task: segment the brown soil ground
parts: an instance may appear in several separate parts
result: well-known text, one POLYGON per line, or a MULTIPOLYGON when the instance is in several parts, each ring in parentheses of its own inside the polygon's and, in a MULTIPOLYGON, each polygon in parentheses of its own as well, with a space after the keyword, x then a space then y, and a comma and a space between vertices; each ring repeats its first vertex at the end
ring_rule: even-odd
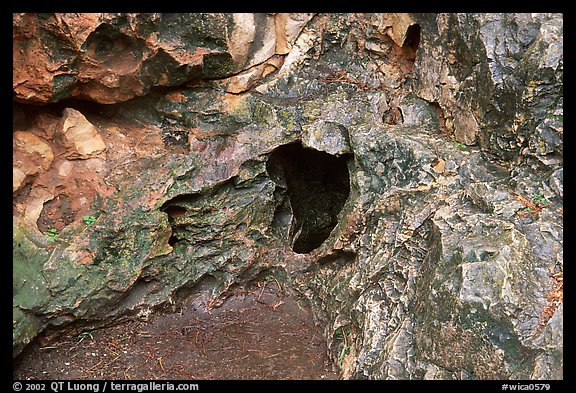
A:
POLYGON ((62 337, 48 344, 43 340, 36 340, 14 361, 13 379, 91 379, 184 380, 259 379, 338 379, 328 358, 325 341, 320 330, 314 323, 311 311, 293 296, 289 296, 274 282, 266 282, 247 290, 236 292, 220 306, 209 311, 195 302, 185 305, 179 313, 159 314, 146 321, 136 321, 83 333, 75 336, 62 337))

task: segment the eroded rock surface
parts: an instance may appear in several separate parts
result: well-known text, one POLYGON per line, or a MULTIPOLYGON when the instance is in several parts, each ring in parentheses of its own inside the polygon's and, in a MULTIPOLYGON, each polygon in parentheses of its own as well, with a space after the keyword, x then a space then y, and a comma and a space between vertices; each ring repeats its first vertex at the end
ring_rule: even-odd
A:
POLYGON ((18 101, 36 103, 55 102, 72 96, 107 104, 123 101, 146 94, 152 86, 177 86, 199 78, 223 78, 266 62, 274 55, 285 55, 312 14, 146 14, 67 13, 63 14, 13 14, 14 96, 18 101))
POLYGON ((269 271, 310 301, 341 379, 561 379, 563 362, 563 181, 562 14, 177 14, 14 14, 14 130, 13 335, 14 357, 37 335, 57 335, 63 329, 84 329, 124 319, 147 318, 153 311, 194 298, 215 308, 232 288, 245 285, 269 271))

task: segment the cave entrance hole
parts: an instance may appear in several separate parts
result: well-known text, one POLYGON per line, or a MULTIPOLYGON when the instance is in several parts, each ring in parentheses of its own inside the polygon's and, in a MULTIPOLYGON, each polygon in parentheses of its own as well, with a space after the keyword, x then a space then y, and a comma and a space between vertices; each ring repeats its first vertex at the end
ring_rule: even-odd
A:
POLYGON ((276 184, 275 194, 276 208, 272 226, 279 233, 283 232, 283 236, 291 245, 294 252, 302 254, 308 253, 319 247, 328 237, 338 222, 339 214, 350 194, 350 181, 347 163, 351 155, 336 156, 310 148, 306 148, 298 141, 277 147, 271 154, 267 162, 267 171, 270 177, 276 184))
POLYGON ((420 43, 421 28, 419 24, 414 24, 410 26, 406 32, 406 36, 403 44, 403 48, 411 48, 414 53, 414 57, 420 43))

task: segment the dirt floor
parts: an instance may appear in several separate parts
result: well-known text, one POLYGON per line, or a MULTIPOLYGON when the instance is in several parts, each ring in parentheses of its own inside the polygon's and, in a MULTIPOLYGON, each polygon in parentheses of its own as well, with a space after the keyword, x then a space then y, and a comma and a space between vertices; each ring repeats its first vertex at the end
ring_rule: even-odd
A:
POLYGON ((220 306, 209 311, 194 302, 184 306, 179 313, 155 315, 145 322, 137 321, 83 333, 72 337, 60 337, 56 342, 47 343, 37 339, 14 361, 13 379, 120 379, 173 380, 264 379, 338 379, 327 355, 326 345, 320 330, 313 322, 311 311, 295 298, 284 293, 276 282, 269 281, 247 290, 237 292, 220 306))

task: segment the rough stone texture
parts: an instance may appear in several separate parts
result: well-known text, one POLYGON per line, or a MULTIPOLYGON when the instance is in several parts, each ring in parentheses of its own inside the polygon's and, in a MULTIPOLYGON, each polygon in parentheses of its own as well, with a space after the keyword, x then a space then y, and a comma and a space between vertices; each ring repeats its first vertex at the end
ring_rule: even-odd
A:
POLYGON ((28 178, 37 174, 41 171, 47 171, 55 157, 49 145, 43 140, 34 134, 16 130, 13 134, 13 192, 16 192, 24 186, 28 178))
POLYGON ((38 15, 14 14, 14 74, 14 124, 13 339, 14 357, 38 334, 56 335, 67 329, 93 328, 126 318, 145 318, 156 310, 194 298, 212 308, 222 302, 230 288, 272 273, 310 301, 342 379, 561 379, 563 363, 562 273, 563 269, 562 16, 555 14, 398 14, 240 15, 78 14, 38 15), (92 147, 82 150, 63 135, 72 120, 75 127, 64 135, 80 137, 92 147), (55 102, 72 96, 97 103, 69 100, 41 107, 22 104, 55 102), (56 240, 43 234, 48 226, 58 228, 56 240), (81 218, 92 215, 97 221, 88 225, 81 218))
POLYGON ((55 102, 71 96, 107 104, 116 103, 146 94, 152 86, 177 86, 199 78, 222 78, 262 63, 275 54, 282 55, 288 53, 295 38, 313 14, 102 14, 96 13, 82 14, 67 13, 63 14, 13 14, 13 81, 14 97, 21 102, 42 103, 55 102))
POLYGON ((521 152, 538 156, 548 156, 552 153, 562 155, 563 61, 562 14, 455 14, 427 14, 416 18, 422 28, 421 41, 418 53, 413 84, 414 92, 420 97, 431 102, 437 102, 443 110, 447 129, 460 141, 468 145, 476 144, 506 159, 511 159, 521 152))
POLYGON ((93 158, 99 155, 105 151, 106 146, 96 127, 92 124, 79 112, 70 108, 66 108, 63 112, 62 122, 59 136, 63 139, 62 145, 67 147, 72 151, 67 158, 72 159, 84 159, 93 158))

